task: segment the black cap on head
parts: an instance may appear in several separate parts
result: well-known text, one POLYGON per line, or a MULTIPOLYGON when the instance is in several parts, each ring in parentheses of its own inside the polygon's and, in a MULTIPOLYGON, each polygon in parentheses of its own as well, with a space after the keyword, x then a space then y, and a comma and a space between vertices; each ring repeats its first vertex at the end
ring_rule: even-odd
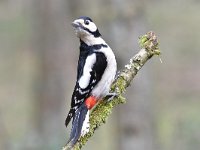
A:
POLYGON ((92 22, 93 22, 92 19, 86 16, 81 16, 77 19, 89 20, 92 22))

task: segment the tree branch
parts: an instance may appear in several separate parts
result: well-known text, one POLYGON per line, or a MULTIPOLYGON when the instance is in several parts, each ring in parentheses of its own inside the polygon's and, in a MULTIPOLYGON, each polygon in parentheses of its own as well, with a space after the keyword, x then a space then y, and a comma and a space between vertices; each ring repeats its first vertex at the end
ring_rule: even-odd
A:
MULTIPOLYGON (((103 124, 104 124, 111 113, 113 108, 114 107, 119 104, 127 102, 126 101, 122 94, 125 93, 126 89, 130 84, 133 79, 137 73, 142 67, 152 56, 156 55, 160 55, 160 51, 158 45, 158 41, 156 35, 151 31, 146 34, 140 37, 139 39, 139 43, 141 48, 139 52, 132 58, 130 59, 130 63, 126 65, 124 70, 120 72, 116 79, 112 85, 111 90, 115 92, 119 95, 113 99, 114 100, 108 102, 106 98, 105 98, 101 101, 99 103, 92 111, 90 115, 90 130, 85 136, 80 138, 78 142, 75 145, 73 149, 75 150, 79 150, 83 147, 82 146, 86 144, 90 137, 92 137, 96 129, 97 129, 103 124)), ((72 149, 67 145, 63 147, 63 150, 65 150, 72 149)))

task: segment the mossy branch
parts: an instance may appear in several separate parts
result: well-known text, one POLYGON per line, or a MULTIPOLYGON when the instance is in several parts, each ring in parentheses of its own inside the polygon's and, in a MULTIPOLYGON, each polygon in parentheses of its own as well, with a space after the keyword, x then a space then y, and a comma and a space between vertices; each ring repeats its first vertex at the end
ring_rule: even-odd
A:
MULTIPOLYGON (((139 38, 139 44, 141 48, 139 52, 134 56, 130 60, 129 64, 126 65, 124 70, 120 72, 116 79, 112 85, 111 90, 115 92, 119 95, 113 99, 114 100, 108 102, 106 98, 105 98, 101 101, 99 103, 93 110, 90 115, 90 131, 83 137, 81 137, 75 145, 73 149, 75 150, 79 150, 83 147, 82 146, 86 144, 90 137, 92 137, 96 129, 100 127, 103 123, 104 124, 111 113, 113 108, 114 107, 119 104, 125 103, 126 101, 122 94, 125 93, 126 89, 130 84, 133 79, 137 73, 142 67, 152 56, 156 55, 160 55, 160 51, 158 45, 158 41, 156 35, 151 31, 144 35, 139 38)), ((63 147, 63 150, 67 150, 71 148, 67 145, 63 147)))

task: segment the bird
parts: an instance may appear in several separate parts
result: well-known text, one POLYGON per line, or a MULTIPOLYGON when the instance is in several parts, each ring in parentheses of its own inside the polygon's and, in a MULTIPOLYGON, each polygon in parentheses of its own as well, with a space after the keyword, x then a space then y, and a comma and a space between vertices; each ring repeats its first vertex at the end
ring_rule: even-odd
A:
POLYGON ((72 126, 70 136, 67 144, 73 147, 81 136, 83 136, 89 132, 90 125, 89 122, 89 112, 98 102, 98 101, 107 96, 115 96, 115 93, 110 93, 110 88, 115 78, 117 69, 117 64, 115 56, 112 50, 107 43, 103 40, 102 36, 99 31, 99 30, 95 24, 92 19, 86 16, 81 16, 73 21, 72 24, 76 34, 80 41, 79 50, 80 48, 78 63, 77 68, 77 72, 76 81, 73 93, 71 99, 71 107, 65 121, 65 126, 67 127, 72 118, 72 126))

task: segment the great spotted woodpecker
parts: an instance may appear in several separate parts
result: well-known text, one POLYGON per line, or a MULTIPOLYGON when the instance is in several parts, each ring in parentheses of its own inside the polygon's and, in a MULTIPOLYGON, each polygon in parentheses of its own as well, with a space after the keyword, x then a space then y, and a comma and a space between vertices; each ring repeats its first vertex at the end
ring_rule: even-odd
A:
POLYGON ((77 78, 76 83, 73 94, 71 100, 71 108, 65 122, 66 128, 72 117, 73 118, 71 131, 70 136, 68 143, 72 146, 76 143, 80 136, 85 135, 89 130, 89 110, 91 110, 98 101, 109 94, 110 87, 114 79, 116 74, 117 66, 115 56, 112 50, 108 45, 102 38, 100 33, 98 29, 92 20, 89 17, 83 16, 75 20, 72 24, 75 30, 77 36, 80 40, 80 52, 78 64, 77 69, 77 78))

